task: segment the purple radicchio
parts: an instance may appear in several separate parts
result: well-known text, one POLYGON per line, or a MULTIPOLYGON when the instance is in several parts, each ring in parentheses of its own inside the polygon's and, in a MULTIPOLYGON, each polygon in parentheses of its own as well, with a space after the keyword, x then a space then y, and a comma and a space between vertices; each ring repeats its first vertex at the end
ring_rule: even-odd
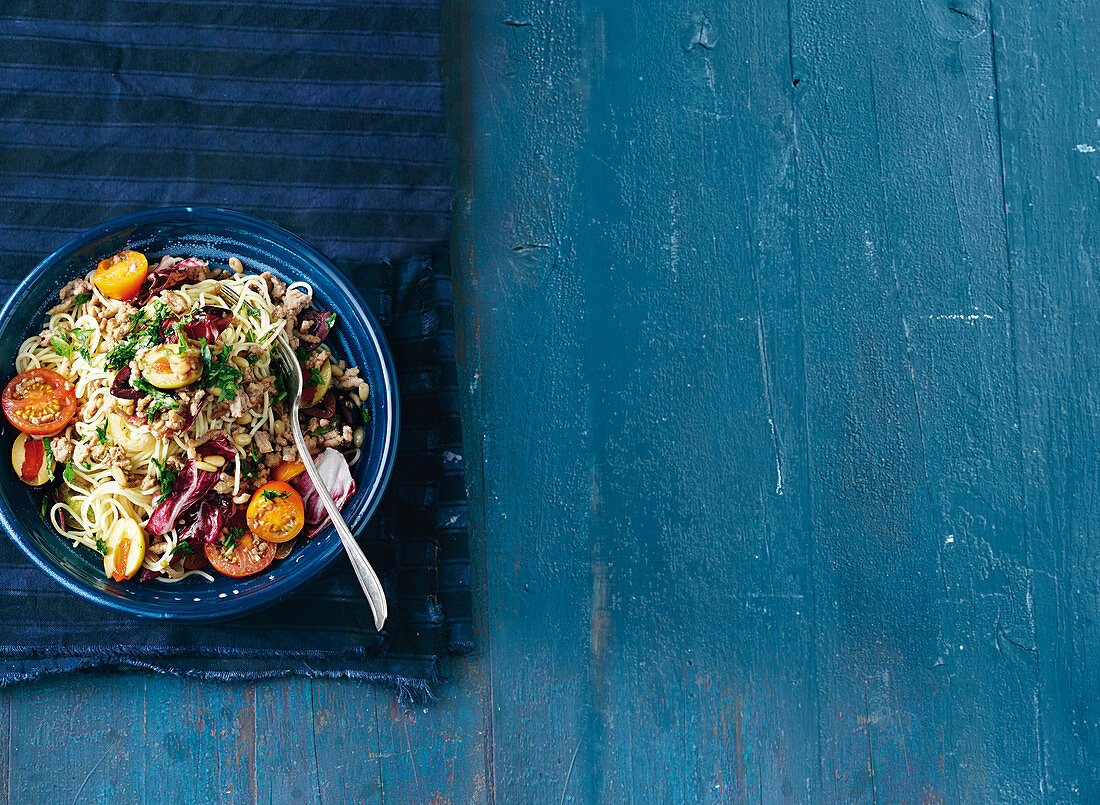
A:
POLYGON ((123 399, 137 400, 147 396, 147 392, 131 387, 130 382, 133 367, 129 364, 126 364, 117 372, 110 388, 110 394, 116 398, 123 399))
POLYGON ((195 339, 205 338, 208 343, 213 343, 224 329, 230 326, 233 316, 230 310, 214 306, 202 306, 196 313, 192 320, 182 327, 188 338, 195 339))
MULTIPOLYGON (((330 492, 338 510, 355 494, 356 486, 346 459, 340 452, 332 448, 328 448, 315 459, 314 464, 323 482, 330 492)), ((307 474, 301 474, 292 482, 303 498, 306 520, 306 527, 302 533, 307 540, 314 536, 327 524, 329 519, 320 496, 316 490, 307 474)))
POLYGON ((203 459, 216 454, 226 460, 227 465, 232 463, 237 453, 224 435, 220 435, 195 448, 197 452, 203 459))
POLYGON ((316 337, 319 341, 315 342, 302 340, 300 346, 307 353, 314 351, 327 336, 331 328, 330 322, 334 321, 334 314, 309 307, 300 311, 298 315, 299 330, 303 321, 312 321, 313 325, 308 330, 308 334, 316 337))
POLYGON ((220 473, 216 471, 209 471, 197 469, 195 460, 188 460, 180 471, 170 493, 159 501, 150 518, 146 531, 154 535, 162 535, 168 533, 187 510, 207 495, 214 485, 220 473))
POLYGON ((188 265, 200 265, 202 264, 189 258, 180 262, 169 256, 165 256, 147 277, 137 297, 137 304, 142 305, 146 304, 153 295, 165 289, 173 289, 183 284, 188 278, 188 265))
POLYGON ((211 492, 204 497, 197 507, 191 507, 181 519, 183 524, 178 529, 180 541, 190 542, 193 553, 199 553, 202 543, 214 543, 229 518, 232 508, 232 500, 227 496, 219 493, 211 492))

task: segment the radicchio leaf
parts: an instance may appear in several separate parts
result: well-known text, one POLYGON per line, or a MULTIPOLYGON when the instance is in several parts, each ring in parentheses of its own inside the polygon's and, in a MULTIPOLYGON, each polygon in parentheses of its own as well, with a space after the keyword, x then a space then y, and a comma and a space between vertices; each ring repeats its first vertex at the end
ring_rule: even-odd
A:
POLYGON ((193 320, 184 325, 183 329, 188 338, 195 339, 206 338, 208 343, 212 343, 217 339, 221 332, 231 324, 233 314, 229 309, 213 306, 203 306, 197 312, 193 320))
POLYGON ((187 269, 190 264, 202 265, 190 259, 176 262, 173 257, 165 256, 161 260, 157 267, 147 276, 137 297, 139 306, 146 304, 152 296, 163 290, 177 287, 185 282, 188 277, 187 269))
POLYGON ((117 372, 110 388, 110 394, 115 397, 120 399, 137 400, 147 396, 147 392, 133 388, 130 384, 130 379, 132 372, 132 365, 126 364, 117 372))
POLYGON ((159 502, 152 514, 146 529, 149 534, 158 535, 166 534, 174 527, 177 520, 193 505, 205 497, 214 485, 220 473, 216 471, 198 470, 194 460, 188 460, 178 475, 170 494, 159 502))
MULTIPOLYGON (((323 482, 330 492, 338 510, 355 494, 356 486, 346 459, 340 452, 332 448, 328 448, 315 459, 314 464, 323 482)), ((310 539, 328 523, 328 516, 320 497, 307 474, 301 474, 291 482, 302 496, 305 510, 306 526, 302 533, 306 539, 310 539)))
POLYGON ((194 553, 200 553, 203 543, 214 543, 229 517, 232 507, 232 501, 228 496, 212 491, 204 497, 197 507, 191 507, 182 518, 183 524, 178 530, 180 541, 190 542, 194 553))
POLYGON ((198 454, 204 458, 214 455, 218 455, 222 457, 226 460, 227 464, 232 462, 237 454, 225 436, 221 435, 213 439, 196 448, 198 454))
POLYGON ((333 314, 310 307, 300 311, 298 315, 299 329, 302 321, 314 321, 307 333, 318 338, 318 342, 302 340, 300 346, 307 353, 314 351, 327 336, 330 332, 329 319, 333 314))

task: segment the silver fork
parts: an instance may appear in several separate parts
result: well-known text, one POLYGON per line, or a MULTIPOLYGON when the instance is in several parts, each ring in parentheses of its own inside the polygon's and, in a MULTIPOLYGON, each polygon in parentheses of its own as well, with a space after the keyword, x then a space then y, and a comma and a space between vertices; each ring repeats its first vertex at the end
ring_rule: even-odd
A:
MULTIPOLYGON (((304 382, 300 364, 293 352, 284 332, 277 339, 278 357, 288 381, 287 396, 291 402, 290 423, 296 446, 305 469, 318 494, 340 538, 361 587, 370 605, 377 630, 381 630, 388 616, 388 608, 385 594, 379 579, 336 506, 329 491, 316 470, 307 447, 299 420, 299 412, 304 382)), ((235 305, 237 299, 236 293, 222 287, 221 292, 235 305)))

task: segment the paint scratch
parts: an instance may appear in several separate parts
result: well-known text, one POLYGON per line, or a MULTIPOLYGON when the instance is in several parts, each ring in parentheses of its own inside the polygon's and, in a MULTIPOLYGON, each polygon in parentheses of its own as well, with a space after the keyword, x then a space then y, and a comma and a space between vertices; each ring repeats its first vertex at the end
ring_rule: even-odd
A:
POLYGON ((983 320, 992 320, 996 317, 987 313, 981 313, 965 314, 957 313, 955 314, 949 314, 929 315, 930 320, 975 322, 983 320))
POLYGON ((574 768, 576 760, 582 741, 579 739, 577 744, 574 750, 564 783, 562 795, 560 803, 564 804, 565 803, 569 785, 574 768))
POLYGON ((1083 143, 1075 145, 1075 150, 1081 153, 1093 153, 1097 151, 1097 148, 1088 144, 1083 143))

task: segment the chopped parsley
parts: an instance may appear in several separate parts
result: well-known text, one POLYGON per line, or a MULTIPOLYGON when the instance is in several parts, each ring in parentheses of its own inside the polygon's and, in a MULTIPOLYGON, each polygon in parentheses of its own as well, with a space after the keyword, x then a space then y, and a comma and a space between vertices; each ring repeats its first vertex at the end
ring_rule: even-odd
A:
POLYGON ((372 415, 369 409, 364 407, 360 409, 364 425, 369 424, 372 420, 372 415))
POLYGON ((327 315, 325 320, 327 325, 330 330, 335 326, 337 316, 335 312, 332 312, 327 315))
POLYGON ((134 387, 149 394, 152 400, 146 411, 147 418, 151 423, 161 411, 181 408, 180 402, 172 395, 154 386, 142 377, 138 377, 133 383, 134 387))
POLYGON ((107 438, 107 422, 96 428, 97 440, 100 445, 106 445, 108 441, 107 438))
POLYGON ((91 292, 83 292, 76 295, 74 299, 74 306, 78 306, 86 303, 91 300, 92 296, 91 292))
POLYGON ((333 427, 331 424, 324 427, 320 427, 312 431, 310 431, 309 435, 314 436, 320 436, 328 433, 334 430, 334 425, 333 427))
POLYGON ((137 349, 137 344, 132 341, 127 340, 119 343, 106 353, 105 368, 112 370, 120 370, 134 359, 137 349))
POLYGON ((224 346, 219 353, 215 354, 205 338, 199 338, 199 352, 204 365, 203 384, 206 388, 217 387, 221 392, 221 399, 231 401, 236 398, 238 391, 238 381, 243 375, 242 371, 230 362, 231 350, 229 346, 224 346))
POLYGON ((323 381, 322 373, 316 368, 312 368, 310 377, 304 381, 304 386, 307 388, 313 388, 321 385, 323 381))
POLYGON ((174 331, 176 332, 179 346, 178 349, 178 354, 182 355, 185 354, 189 346, 188 340, 181 322, 176 322, 173 326, 174 331))
POLYGON ((84 460, 86 461, 82 462, 82 467, 86 470, 91 470, 92 466, 92 464, 90 460, 84 460))
POLYGON ((280 370, 275 373, 275 386, 278 393, 273 402, 278 402, 287 397, 286 381, 284 375, 280 370))
POLYGON ((107 353, 106 368, 114 370, 119 370, 134 358, 138 349, 155 346, 163 342, 161 330, 163 324, 171 314, 170 308, 159 300, 153 306, 152 313, 147 313, 146 308, 139 309, 130 316, 130 331, 126 339, 120 342, 107 353))
POLYGON ((112 549, 108 544, 105 539, 101 537, 96 537, 96 548, 102 555, 106 556, 110 554, 112 549))
POLYGON ((63 472, 63 477, 66 482, 71 483, 75 480, 75 470, 71 462, 66 462, 63 472))
POLYGON ((178 469, 168 464, 167 460, 161 461, 154 458, 150 462, 157 468, 161 495, 163 497, 170 495, 178 475, 178 469))
POLYGON ((259 315, 259 310, 252 306, 247 306, 246 308, 250 316, 255 317, 259 315))
POLYGON ((43 438, 46 465, 51 468, 49 474, 49 480, 54 480, 53 470, 52 469, 54 462, 54 458, 50 437, 43 438))
POLYGON ((71 358, 73 354, 73 347, 58 337, 55 336, 50 339, 50 343, 53 347, 55 352, 65 358, 71 358))
POLYGON ((173 549, 170 555, 173 560, 179 557, 193 554, 194 552, 192 547, 188 541, 185 540, 178 543, 173 549))
POLYGON ((79 353, 88 363, 91 363, 91 355, 88 341, 94 330, 86 328, 72 328, 69 333, 70 339, 75 339, 72 343, 76 346, 79 353))
POLYGON ((222 552, 227 555, 233 552, 235 548, 245 533, 245 529, 239 526, 234 526, 227 529, 225 536, 221 539, 222 552))
POLYGON ((273 490, 269 489, 262 491, 261 496, 268 501, 273 501, 277 499, 289 497, 289 493, 285 491, 273 490))

